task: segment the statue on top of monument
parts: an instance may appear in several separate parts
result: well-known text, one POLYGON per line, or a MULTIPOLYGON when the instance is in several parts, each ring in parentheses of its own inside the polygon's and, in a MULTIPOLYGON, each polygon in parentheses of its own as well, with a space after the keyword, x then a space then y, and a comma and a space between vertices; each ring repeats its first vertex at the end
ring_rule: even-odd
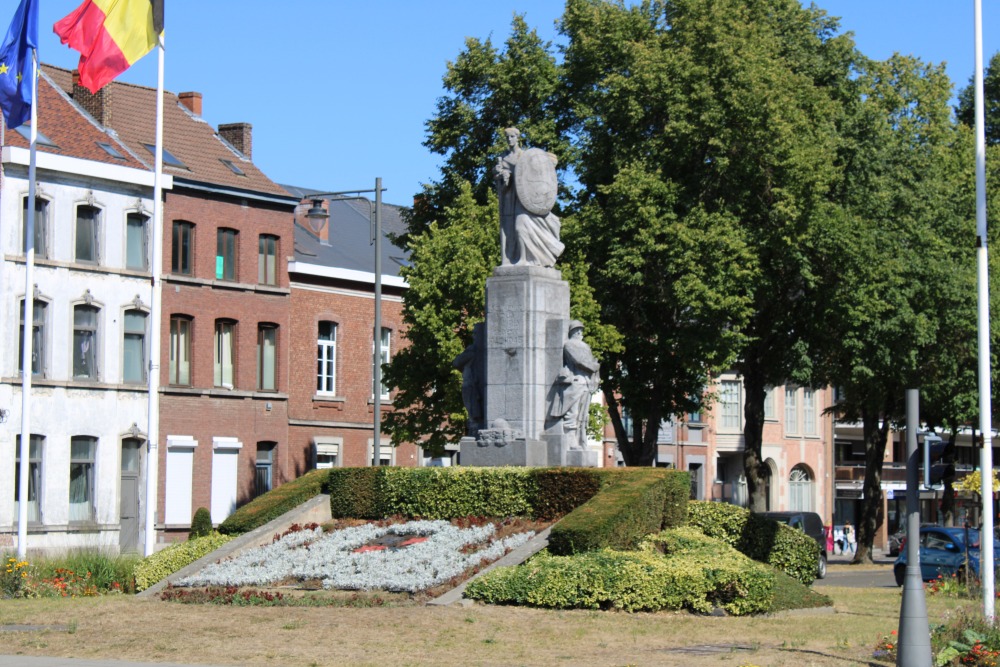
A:
POLYGON ((585 449, 587 442, 587 426, 589 422, 589 408, 592 394, 597 390, 600 382, 599 371, 599 364, 588 344, 582 340, 583 324, 576 320, 571 320, 568 330, 569 336, 563 347, 563 364, 555 383, 555 392, 549 411, 549 416, 562 419, 563 432, 573 434, 574 440, 570 447, 574 449, 585 449))
POLYGON ((510 149, 498 158, 495 170, 496 185, 499 200, 502 265, 527 265, 552 267, 565 248, 560 239, 560 219, 550 211, 555 203, 558 183, 555 170, 556 156, 536 147, 523 150, 519 144, 520 132, 517 128, 511 127, 504 130, 510 149))

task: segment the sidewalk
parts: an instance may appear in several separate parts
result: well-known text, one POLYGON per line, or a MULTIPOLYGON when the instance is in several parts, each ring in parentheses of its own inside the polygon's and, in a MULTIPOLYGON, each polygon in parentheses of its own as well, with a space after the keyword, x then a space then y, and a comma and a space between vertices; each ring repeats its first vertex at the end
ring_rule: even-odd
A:
MULTIPOLYGON (((855 552, 849 551, 845 554, 828 552, 827 560, 828 564, 847 564, 852 562, 855 556, 855 552)), ((875 564, 884 565, 890 565, 895 561, 895 557, 889 556, 887 551, 877 548, 872 548, 872 558, 875 564)))

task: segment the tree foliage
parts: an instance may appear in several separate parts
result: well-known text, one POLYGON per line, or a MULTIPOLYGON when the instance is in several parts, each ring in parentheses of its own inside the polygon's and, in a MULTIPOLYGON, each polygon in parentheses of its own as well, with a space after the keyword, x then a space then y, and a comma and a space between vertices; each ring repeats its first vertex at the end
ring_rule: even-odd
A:
MULTIPOLYGON (((984 70, 984 116, 985 134, 987 145, 1000 145, 1000 52, 996 52, 984 70)), ((970 128, 975 128, 975 92, 973 75, 966 86, 959 92, 956 110, 956 115, 959 121, 970 128)))

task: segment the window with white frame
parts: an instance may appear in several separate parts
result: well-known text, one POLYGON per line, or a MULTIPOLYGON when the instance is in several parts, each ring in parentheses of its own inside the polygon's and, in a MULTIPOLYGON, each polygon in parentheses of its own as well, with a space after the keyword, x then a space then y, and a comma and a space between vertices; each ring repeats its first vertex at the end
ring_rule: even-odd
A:
POLYGON ((214 348, 214 386, 232 389, 234 385, 235 363, 235 334, 236 322, 229 320, 217 320, 215 325, 214 348))
POLYGON ((335 322, 321 321, 318 326, 317 355, 317 394, 336 394, 336 389, 337 326, 335 322))
POLYGON ((811 436, 817 435, 817 415, 816 396, 815 391, 811 388, 803 388, 803 431, 804 435, 811 436))
POLYGON ((257 364, 258 389, 262 391, 273 391, 277 390, 276 381, 277 360, 276 353, 278 327, 273 324, 262 323, 258 327, 257 364))
POLYGON ((793 434, 799 433, 797 396, 798 392, 798 388, 793 386, 785 386, 785 422, 784 429, 786 433, 793 434))
POLYGON ((191 382, 191 335, 192 321, 187 316, 171 316, 170 323, 169 354, 169 385, 189 386, 191 382))
POLYGON ((774 387, 770 386, 765 388, 764 411, 764 416, 765 420, 776 420, 777 418, 775 403, 775 391, 774 387))
MULTIPOLYGON (((42 459, 44 440, 44 436, 32 434, 29 438, 28 471, 27 484, 27 521, 32 522, 40 522, 42 514, 40 504, 42 485, 42 459)), ((19 496, 21 485, 21 436, 17 435, 15 439, 14 511, 15 518, 20 516, 19 496)))
POLYGON ((95 380, 98 378, 97 360, 99 308, 89 305, 76 305, 74 309, 73 354, 73 379, 95 380))
POLYGON ((134 309, 125 311, 124 316, 123 351, 123 382, 136 384, 145 382, 147 377, 146 373, 148 354, 146 344, 148 315, 144 311, 134 309))
POLYGON ((75 237, 75 253, 74 257, 76 262, 98 264, 99 258, 100 210, 92 206, 82 205, 77 207, 75 237))
MULTIPOLYGON (((31 369, 32 375, 42 375, 45 367, 46 333, 45 329, 47 312, 47 304, 43 301, 36 299, 33 301, 31 355, 31 369)), ((20 307, 20 324, 18 358, 18 371, 23 373, 24 331, 24 319, 25 303, 22 299, 20 307)))
POLYGON ((740 381, 721 381, 720 386, 719 398, 721 413, 721 428, 728 430, 737 430, 741 427, 740 408, 740 381))
POLYGON ((273 235, 264 234, 259 236, 258 271, 258 283, 268 285, 277 285, 277 255, 278 237, 273 235))
MULTIPOLYGON (((48 201, 36 197, 35 206, 34 233, 33 235, 35 258, 48 258, 48 205, 48 201)), ((22 249, 27 254, 28 197, 25 196, 22 201, 22 249)))
POLYGON ((95 463, 97 444, 97 438, 89 436, 72 436, 71 441, 71 450, 69 492, 69 518, 71 522, 91 521, 94 519, 95 483, 95 463))
POLYGON ((380 398, 387 401, 390 397, 390 390, 384 381, 384 370, 383 366, 389 363, 390 359, 391 330, 387 328, 382 328, 380 340, 380 356, 379 360, 380 366, 380 398))
POLYGON ((808 469, 801 465, 797 465, 792 469, 789 479, 789 506, 792 511, 812 511, 813 486, 813 481, 808 469))
POLYGON ((318 436, 313 438, 315 465, 315 469, 328 469, 340 466, 340 450, 342 443, 342 438, 326 436, 318 436))
POLYGON ((137 212, 127 214, 126 225, 126 268, 131 270, 146 271, 149 267, 148 237, 149 217, 137 212))

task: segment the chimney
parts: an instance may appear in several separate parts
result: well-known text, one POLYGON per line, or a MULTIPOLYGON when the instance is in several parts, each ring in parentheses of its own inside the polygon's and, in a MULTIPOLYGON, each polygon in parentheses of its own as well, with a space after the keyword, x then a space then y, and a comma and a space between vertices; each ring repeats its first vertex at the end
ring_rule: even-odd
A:
POLYGON ((197 92, 183 92, 178 94, 179 101, 190 111, 197 116, 202 116, 202 94, 197 92))
POLYGON ((111 125, 110 98, 110 86, 105 86, 96 93, 92 93, 85 87, 80 84, 80 77, 79 70, 74 69, 72 73, 73 87, 72 98, 101 125, 106 127, 111 125))
POLYGON ((219 135, 231 144, 246 157, 252 160, 252 125, 249 123, 233 123, 227 124, 219 125, 218 130, 219 135))

